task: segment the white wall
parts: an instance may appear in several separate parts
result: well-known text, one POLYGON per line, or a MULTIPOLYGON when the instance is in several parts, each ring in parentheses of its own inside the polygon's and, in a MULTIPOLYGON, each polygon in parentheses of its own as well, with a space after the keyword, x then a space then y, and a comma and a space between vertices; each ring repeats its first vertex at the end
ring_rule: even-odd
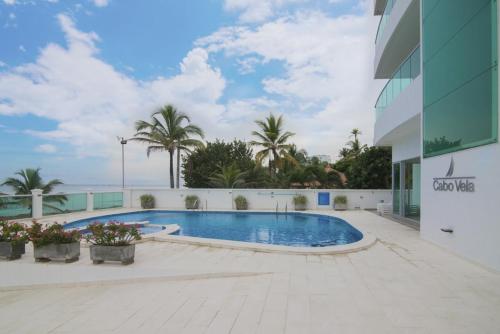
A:
POLYGON ((297 194, 301 194, 308 197, 308 209, 331 209, 333 204, 333 198, 337 195, 344 195, 348 197, 348 209, 376 209, 377 203, 382 202, 390 203, 392 200, 392 190, 321 190, 317 189, 311 190, 279 189, 164 189, 158 189, 133 188, 125 190, 124 203, 126 207, 140 208, 140 196, 144 194, 151 194, 155 197, 156 203, 156 207, 170 209, 185 209, 184 200, 186 195, 197 195, 204 209, 208 206, 208 210, 229 210, 234 208, 234 204, 233 199, 240 194, 247 198, 250 210, 275 210, 277 205, 280 211, 284 211, 286 206, 289 210, 293 210, 293 204, 292 199, 297 194), (330 204, 326 206, 317 206, 317 194, 320 192, 330 192, 330 204))
POLYGON ((415 158, 420 156, 421 146, 420 133, 415 131, 416 132, 410 133, 406 136, 399 139, 394 142, 392 146, 392 162, 398 162, 415 158))

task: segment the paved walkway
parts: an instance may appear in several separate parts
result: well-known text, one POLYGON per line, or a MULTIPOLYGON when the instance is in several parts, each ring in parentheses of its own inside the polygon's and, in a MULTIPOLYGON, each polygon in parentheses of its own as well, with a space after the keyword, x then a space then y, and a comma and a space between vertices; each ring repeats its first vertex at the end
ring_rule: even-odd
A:
POLYGON ((90 263, 87 250, 83 250, 81 261, 72 264, 34 263, 31 248, 21 261, 0 262, 0 333, 271 333, 500 333, 500 273, 487 270, 451 254, 419 238, 417 231, 367 212, 355 211, 339 214, 355 225, 377 236, 380 241, 368 250, 344 255, 287 255, 202 247, 161 242, 150 242, 137 245, 136 263, 127 267, 106 264, 95 266, 90 263), (44 286, 25 286, 37 282, 44 286))

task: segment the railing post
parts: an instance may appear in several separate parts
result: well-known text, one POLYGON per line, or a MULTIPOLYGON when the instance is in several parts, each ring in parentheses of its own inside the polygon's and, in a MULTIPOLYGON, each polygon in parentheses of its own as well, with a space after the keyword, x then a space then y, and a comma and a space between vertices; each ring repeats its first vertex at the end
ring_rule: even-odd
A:
POLYGON ((131 189, 124 189, 122 190, 123 196, 123 207, 126 208, 131 208, 133 207, 132 202, 132 193, 131 189))
POLYGON ((33 219, 37 219, 42 218, 43 214, 43 199, 42 195, 43 191, 40 189, 33 189, 32 191, 31 189, 32 197, 32 217, 33 219))
POLYGON ((93 211, 94 209, 94 193, 92 192, 87 192, 87 206, 86 211, 93 211))

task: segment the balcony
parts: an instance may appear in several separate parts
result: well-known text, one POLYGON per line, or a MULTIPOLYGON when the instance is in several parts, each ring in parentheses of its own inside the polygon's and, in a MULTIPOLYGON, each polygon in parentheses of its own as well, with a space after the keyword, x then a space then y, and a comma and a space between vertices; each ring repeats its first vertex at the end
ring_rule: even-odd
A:
POLYGON ((393 76, 387 83, 380 94, 375 105, 376 115, 376 121, 385 110, 398 96, 402 92, 409 86, 414 79, 420 75, 420 47, 417 47, 403 63, 402 63, 393 76))
POLYGON ((407 133, 419 133, 420 129, 420 116, 423 107, 422 102, 422 77, 420 74, 420 48, 417 47, 398 69, 396 73, 387 83, 380 95, 375 106, 376 118, 374 138, 375 145, 380 146, 391 146, 407 133))
POLYGON ((420 42, 420 0, 387 0, 383 14, 380 20, 376 38, 375 54, 374 75, 376 79, 390 78, 398 66, 407 56, 420 42))
POLYGON ((388 0, 385 5, 385 7, 381 17, 379 23, 376 36, 375 43, 378 43, 379 37, 383 35, 387 23, 393 8, 394 4, 396 0, 388 0))

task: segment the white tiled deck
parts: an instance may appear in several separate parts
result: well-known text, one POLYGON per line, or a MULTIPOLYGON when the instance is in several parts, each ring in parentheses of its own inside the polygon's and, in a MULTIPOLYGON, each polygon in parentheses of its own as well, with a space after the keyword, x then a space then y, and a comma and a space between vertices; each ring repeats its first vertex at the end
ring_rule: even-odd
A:
POLYGON ((137 245, 136 263, 126 267, 118 265, 91 265, 87 250, 83 248, 81 260, 73 264, 33 263, 31 248, 20 261, 0 263, 0 333, 271 333, 500 333, 500 273, 488 270, 464 260, 420 239, 418 232, 368 212, 357 211, 341 213, 342 217, 378 237, 379 241, 370 249, 355 253, 335 255, 291 255, 215 248, 159 242, 150 242, 137 245), (41 286, 28 286, 35 283, 45 285, 41 286))

